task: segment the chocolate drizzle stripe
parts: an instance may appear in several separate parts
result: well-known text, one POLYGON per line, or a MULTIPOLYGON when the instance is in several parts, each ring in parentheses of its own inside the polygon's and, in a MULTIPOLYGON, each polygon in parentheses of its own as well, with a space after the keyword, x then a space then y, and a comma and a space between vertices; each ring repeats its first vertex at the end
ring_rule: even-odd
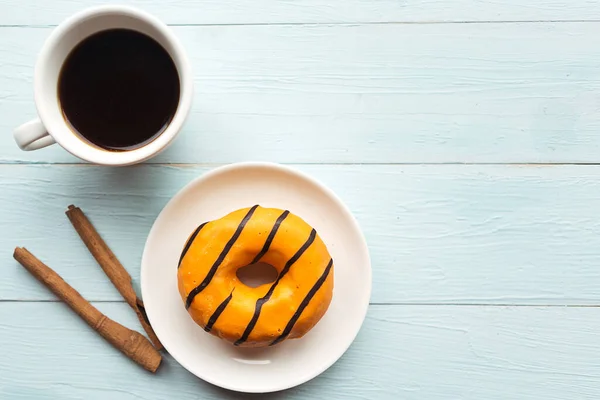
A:
POLYGON ((248 212, 241 221, 233 235, 227 243, 208 273, 204 280, 190 292, 186 300, 186 309, 189 309, 196 295, 203 291, 213 278, 217 270, 240 235, 245 226, 252 216, 258 206, 259 205, 254 205, 248 212))
POLYGON ((198 227, 189 238, 180 256, 178 267, 179 268, 187 252, 191 246, 196 237, 204 226, 209 222, 205 222, 199 226, 198 227))
POLYGON ((296 311, 292 317, 279 337, 278 337, 269 345, 271 346, 276 344, 285 339, 289 335, 295 324, 301 315, 304 310, 321 287, 327 278, 329 274, 333 264, 333 260, 331 258, 323 273, 305 297, 296 311))
POLYGON ((251 264, 257 263, 264 256, 268 250, 281 224, 289 214, 288 209, 279 216, 274 225, 266 240, 265 244, 261 250, 250 263, 251 264))
POLYGON ((291 267, 302 255, 310 246, 313 242, 316 236, 316 232, 313 228, 308 239, 287 263, 275 282, 271 286, 265 296, 257 300, 255 307, 255 311, 251 320, 247 326, 241 338, 236 341, 233 345, 238 346, 247 340, 251 332, 254 328, 260 315, 262 307, 270 298, 281 279, 285 276, 291 267))
POLYGON ((210 332, 213 326, 219 317, 223 312, 232 298, 233 293, 233 289, 232 291, 228 297, 219 305, 215 311, 211 316, 207 324, 204 329, 206 332, 210 332))

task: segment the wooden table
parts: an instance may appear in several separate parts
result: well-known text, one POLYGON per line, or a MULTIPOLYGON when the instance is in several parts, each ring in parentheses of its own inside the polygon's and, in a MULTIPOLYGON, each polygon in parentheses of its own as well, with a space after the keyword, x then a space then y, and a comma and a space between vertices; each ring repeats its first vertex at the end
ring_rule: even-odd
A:
POLYGON ((374 286, 370 310, 360 335, 344 357, 321 376, 289 392, 248 398, 285 399, 600 399, 600 168, 596 163, 600 157, 600 2, 583 0, 402 0, 130 0, 170 24, 191 56, 197 90, 192 113, 182 135, 168 151, 144 165, 122 169, 87 166, 57 147, 25 154, 12 142, 12 128, 35 116, 32 79, 35 56, 52 28, 68 15, 96 2, 91 0, 0 0, 0 166, 0 215, 3 264, 0 273, 0 399, 237 399, 242 395, 218 389, 192 376, 168 356, 157 376, 146 373, 100 339, 11 258, 14 246, 25 246, 49 264, 101 310, 125 325, 141 330, 135 317, 85 249, 63 213, 71 202, 83 207, 139 285, 140 257, 147 234, 160 209, 187 182, 219 165, 246 160, 273 161, 293 165, 326 183, 345 201, 362 225, 372 254, 374 286))

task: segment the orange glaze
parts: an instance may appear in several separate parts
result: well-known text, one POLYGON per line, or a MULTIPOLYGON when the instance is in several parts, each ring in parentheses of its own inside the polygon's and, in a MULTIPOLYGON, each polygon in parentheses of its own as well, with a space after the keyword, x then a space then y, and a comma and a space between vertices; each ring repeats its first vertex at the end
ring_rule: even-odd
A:
POLYGON ((300 218, 284 210, 256 206, 235 211, 220 219, 203 224, 191 235, 183 251, 178 270, 178 288, 183 301, 194 321, 210 333, 236 345, 248 347, 261 347, 275 344, 286 339, 300 338, 316 325, 328 309, 333 293, 333 261, 324 243, 314 229, 300 218), (277 269, 279 275, 276 281, 253 288, 246 286, 237 278, 236 271, 240 268, 259 261, 270 264, 277 269))

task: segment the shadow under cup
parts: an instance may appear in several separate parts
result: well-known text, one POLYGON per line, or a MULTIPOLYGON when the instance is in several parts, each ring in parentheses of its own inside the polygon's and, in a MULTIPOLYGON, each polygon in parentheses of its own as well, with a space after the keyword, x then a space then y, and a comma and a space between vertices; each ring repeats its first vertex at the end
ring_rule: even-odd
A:
MULTIPOLYGON (((54 140, 74 155, 90 162, 108 165, 129 165, 151 158, 166 148, 179 132, 188 114, 191 103, 192 81, 189 63, 178 40, 166 25, 153 16, 132 8, 115 6, 89 10, 72 17, 57 27, 48 39, 39 56, 35 71, 35 87, 36 105, 42 122, 54 140), (174 71, 171 81, 177 87, 170 90, 173 98, 167 121, 144 140, 115 143, 106 143, 98 134, 99 130, 92 132, 80 121, 96 122, 110 113, 110 104, 103 103, 98 91, 104 85, 97 85, 93 94, 89 91, 94 87, 82 66, 85 59, 80 59, 78 64, 80 76, 74 76, 68 65, 81 49, 85 49, 88 41, 111 33, 138 35, 130 44, 146 40, 146 45, 152 43, 166 53, 174 71), (62 90, 65 83, 73 89, 80 83, 89 90, 62 90), (76 107, 83 100, 86 106, 76 107)), ((150 108, 142 109, 144 104, 130 104, 132 109, 139 108, 137 116, 124 124, 121 133, 139 126, 136 122, 142 114, 150 115, 155 111, 150 108)), ((102 72, 90 64, 88 72, 102 72)), ((125 76, 115 76, 113 83, 124 80, 125 76)), ((140 83, 140 78, 129 82, 134 86, 140 83)), ((113 37, 113 43, 119 44, 119 38, 113 37)), ((121 99, 125 92, 120 92, 117 97, 121 99)), ((121 43, 121 58, 125 46, 121 43)), ((105 67, 110 65, 106 59, 105 67)), ((96 43, 96 50, 101 47, 96 43)))

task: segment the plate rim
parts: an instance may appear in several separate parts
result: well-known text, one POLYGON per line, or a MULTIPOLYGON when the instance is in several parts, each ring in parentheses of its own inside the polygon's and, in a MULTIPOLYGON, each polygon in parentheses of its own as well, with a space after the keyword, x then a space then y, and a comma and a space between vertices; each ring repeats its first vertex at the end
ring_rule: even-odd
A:
MULTIPOLYGON (((286 390, 304 384, 320 375, 336 363, 347 351, 356 339, 364 324, 369 307, 372 293, 372 264, 368 244, 359 223, 348 207, 334 191, 317 179, 306 173, 290 166, 272 162, 245 161, 222 165, 212 169, 191 180, 176 192, 163 207, 154 220, 145 242, 141 260, 140 273, 140 284, 142 296, 142 300, 149 291, 145 278, 149 254, 149 244, 156 233, 158 222, 164 218, 165 210, 174 202, 180 198, 197 185, 218 175, 250 168, 264 168, 276 170, 291 174, 316 186, 334 201, 352 225, 358 235, 367 259, 365 267, 367 273, 365 289, 363 296, 363 305, 358 316, 360 323, 348 343, 330 361, 326 362, 322 368, 317 368, 313 372, 304 375, 292 383, 284 384, 278 383, 273 385, 269 390, 247 389, 199 374, 185 362, 183 362, 169 350, 168 345, 162 342, 164 348, 172 358, 191 374, 204 381, 221 388, 242 393, 271 393, 286 390)), ((151 327, 152 323, 151 312, 146 309, 151 327)))

